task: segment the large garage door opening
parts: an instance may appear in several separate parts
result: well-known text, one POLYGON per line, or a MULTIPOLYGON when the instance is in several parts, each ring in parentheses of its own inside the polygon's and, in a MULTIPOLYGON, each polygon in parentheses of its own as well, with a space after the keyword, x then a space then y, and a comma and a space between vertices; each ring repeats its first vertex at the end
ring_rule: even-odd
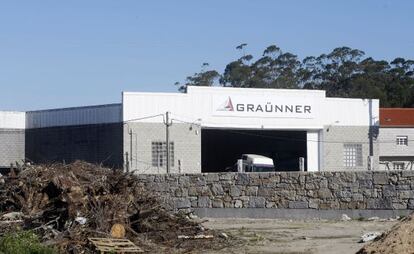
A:
POLYGON ((290 131, 268 130, 249 130, 227 129, 202 129, 202 172, 220 172, 227 171, 234 166, 238 159, 241 159, 242 154, 256 154, 268 157, 273 159, 274 165, 276 171, 299 171, 299 157, 305 158, 304 166, 306 171, 306 160, 307 152, 306 131, 290 131))

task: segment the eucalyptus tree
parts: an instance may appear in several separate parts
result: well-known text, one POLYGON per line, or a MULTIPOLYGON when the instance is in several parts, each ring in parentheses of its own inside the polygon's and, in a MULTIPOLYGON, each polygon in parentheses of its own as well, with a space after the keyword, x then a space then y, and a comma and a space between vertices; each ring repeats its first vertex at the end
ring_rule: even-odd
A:
POLYGON ((208 63, 204 63, 200 72, 187 77, 184 85, 178 83, 180 91, 186 91, 187 85, 202 86, 220 85, 227 87, 266 88, 319 89, 326 90, 327 96, 336 97, 365 98, 379 98, 382 106, 387 107, 414 107, 414 61, 398 57, 390 62, 383 60, 376 60, 365 55, 364 51, 347 47, 338 47, 328 53, 324 53, 318 56, 308 56, 300 60, 294 53, 284 52, 276 45, 271 45, 267 47, 259 58, 255 59, 253 55, 246 53, 247 43, 242 43, 235 48, 242 53, 239 58, 227 64, 221 74, 215 70, 208 69, 208 63))

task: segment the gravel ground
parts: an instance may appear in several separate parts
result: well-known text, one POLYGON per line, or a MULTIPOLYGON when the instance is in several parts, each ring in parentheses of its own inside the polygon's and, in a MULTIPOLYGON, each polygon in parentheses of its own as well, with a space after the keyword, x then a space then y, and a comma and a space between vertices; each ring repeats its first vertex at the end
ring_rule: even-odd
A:
POLYGON ((217 229, 240 240, 240 244, 224 249, 219 252, 205 252, 208 253, 277 253, 281 254, 306 253, 334 253, 338 254, 345 253, 356 253, 364 244, 358 242, 362 234, 369 232, 376 231, 383 232, 389 229, 396 224, 396 221, 337 221, 315 220, 298 221, 286 220, 264 219, 221 219, 213 218, 203 224, 210 229, 217 229))

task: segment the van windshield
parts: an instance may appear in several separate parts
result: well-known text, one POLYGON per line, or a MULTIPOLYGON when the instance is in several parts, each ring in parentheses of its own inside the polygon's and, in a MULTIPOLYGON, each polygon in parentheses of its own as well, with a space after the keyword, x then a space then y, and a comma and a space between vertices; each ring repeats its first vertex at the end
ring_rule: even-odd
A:
POLYGON ((274 172, 275 170, 273 166, 267 165, 254 165, 252 168, 252 172, 274 172))

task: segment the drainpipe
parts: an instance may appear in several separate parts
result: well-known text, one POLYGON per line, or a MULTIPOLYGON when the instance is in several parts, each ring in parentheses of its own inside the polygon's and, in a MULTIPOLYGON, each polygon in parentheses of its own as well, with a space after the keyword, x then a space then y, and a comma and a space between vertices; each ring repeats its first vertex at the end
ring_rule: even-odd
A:
POLYGON ((374 156, 373 147, 373 130, 374 132, 372 117, 373 119, 372 112, 372 99, 369 99, 369 149, 368 166, 368 170, 373 170, 373 154, 374 156))

